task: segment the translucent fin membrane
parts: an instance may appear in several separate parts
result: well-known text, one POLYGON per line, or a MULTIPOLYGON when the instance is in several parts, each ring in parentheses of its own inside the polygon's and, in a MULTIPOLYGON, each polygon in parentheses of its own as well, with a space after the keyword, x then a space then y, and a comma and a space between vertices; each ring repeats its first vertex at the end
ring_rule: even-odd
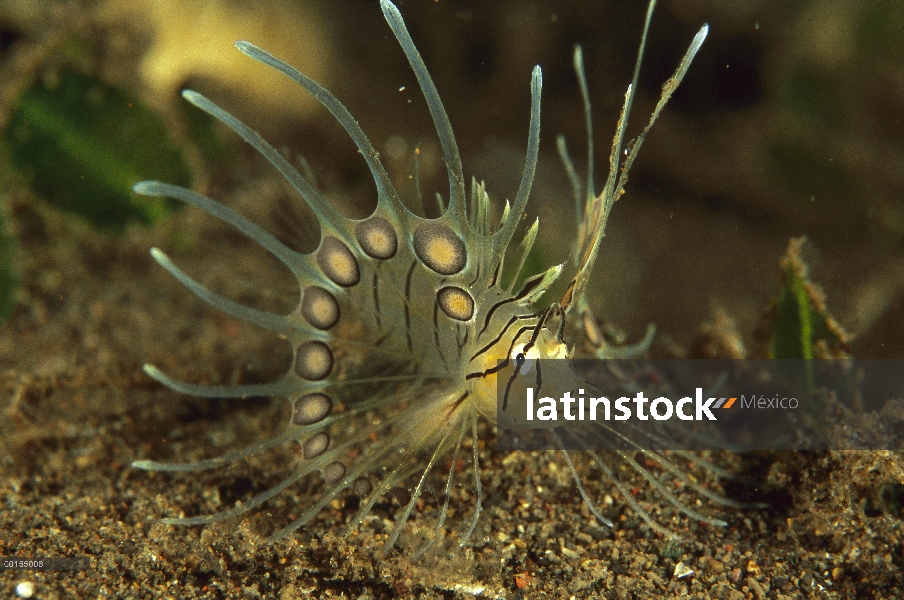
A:
POLYGON ((451 496, 451 491, 458 459, 464 437, 468 427, 468 421, 462 420, 459 436, 455 444, 454 450, 452 455, 445 488, 443 494, 443 505, 431 539, 426 543, 411 557, 416 560, 422 556, 440 537, 447 518, 451 496))
POLYGON ((612 203, 617 200, 627 181, 627 174, 635 159, 644 140, 663 109, 683 79, 692 61, 708 34, 708 25, 704 25, 694 38, 675 73, 663 86, 660 98, 652 114, 648 123, 642 132, 635 140, 622 167, 622 171, 618 181, 618 185, 614 192, 607 196, 608 202, 607 208, 604 212, 607 216, 612 203))
MULTIPOLYGON (((655 337, 656 331, 656 326, 650 323, 644 336, 640 341, 633 344, 618 346, 614 346, 607 344, 603 341, 603 343, 596 352, 596 357, 603 359, 628 359, 641 356, 648 351, 655 337)), ((589 316, 592 320, 592 315, 589 316)))
POLYGON ((507 288, 510 292, 518 280, 520 274, 523 270, 531 250, 535 242, 539 226, 539 219, 537 218, 528 230, 517 250, 520 255, 517 266, 512 276, 512 279, 507 288))
MULTIPOLYGON (((582 189, 579 176, 574 166, 574 164, 567 149, 566 138, 562 135, 558 135, 556 140, 557 144, 557 150, 571 185, 575 208, 576 230, 580 231, 582 216, 586 202, 582 195, 582 189)), ((577 243, 573 249, 575 254, 580 247, 577 243)), ((572 259, 577 262, 579 257, 576 253, 572 259)))
POLYGON ((525 165, 517 196, 500 229, 496 234, 493 241, 493 250, 495 254, 502 255, 509 244, 519 223, 526 206, 535 174, 539 151, 540 119, 540 99, 542 84, 541 71, 539 67, 535 67, 532 74, 531 85, 531 116, 525 165))
POLYGON ((177 518, 164 518, 161 522, 171 525, 182 525, 186 526, 197 525, 204 525, 222 521, 248 512, 255 509, 296 483, 305 476, 309 474, 309 470, 297 469, 294 473, 266 491, 234 507, 214 514, 193 517, 177 518))
POLYGON ((284 317, 242 305, 221 296, 200 285, 177 267, 172 262, 163 252, 156 248, 151 248, 151 254, 155 261, 165 269, 200 298, 212 306, 237 318, 271 331, 284 335, 288 337, 292 332, 292 327, 284 317))
MULTIPOLYGON (((571 434, 595 466, 604 472, 621 497, 642 520, 652 529, 665 537, 674 538, 678 537, 675 533, 668 530, 655 521, 647 510, 636 500, 631 492, 598 453, 590 449, 588 444, 580 437, 565 429, 563 433, 571 434)), ((681 501, 659 481, 655 478, 645 466, 641 465, 627 452, 610 445, 610 453, 646 480, 653 489, 679 511, 698 521, 715 526, 727 526, 725 521, 707 516, 692 508, 681 501)), ((574 465, 558 433, 553 431, 555 442, 566 461, 582 496, 596 518, 604 524, 611 527, 612 523, 602 515, 589 499, 574 465)), ((669 463, 665 457, 657 453, 650 454, 658 464, 663 465, 669 463)), ((731 501, 725 498, 720 504, 729 505, 731 501)), ((714 498, 723 499, 718 494, 710 493, 714 498)), ((681 481, 689 482, 685 474, 681 481)))
POLYGON ((389 210, 406 211, 382 164, 379 160, 379 155, 361 128, 345 107, 326 89, 293 67, 247 41, 238 41, 235 45, 237 49, 252 58, 279 71, 300 85, 326 108, 342 126, 355 143, 368 165, 377 186, 378 196, 378 204, 389 210))
POLYGON ((381 0, 380 4, 385 18, 406 55, 418 81, 428 105, 439 139, 447 169, 450 188, 450 200, 448 210, 455 221, 460 223, 464 221, 465 201, 465 183, 461 159, 451 125, 436 88, 428 71, 408 32, 403 19, 397 8, 387 0, 381 0))
POLYGON ((297 433, 293 431, 287 431, 281 435, 261 442, 250 445, 237 451, 228 453, 218 457, 211 459, 187 463, 168 463, 146 460, 133 461, 132 466, 144 470, 174 472, 192 472, 224 467, 287 442, 295 440, 297 433))
POLYGON ((322 278, 320 274, 311 267, 308 261, 304 260, 304 256, 290 249, 260 227, 223 205, 197 193, 179 186, 153 181, 143 181, 133 185, 133 190, 139 194, 150 196, 163 196, 179 200, 202 209, 228 223, 246 235, 267 250, 289 268, 296 276, 301 274, 314 278, 322 278))
POLYGON ((331 208, 309 182, 302 177, 294 167, 255 131, 215 104, 199 93, 187 89, 182 94, 184 98, 194 105, 223 123, 253 147, 274 166, 301 196, 317 217, 320 223, 331 223, 335 229, 342 230, 342 217, 331 208))
MULTIPOLYGON (((355 516, 344 530, 346 534, 359 525, 379 500, 413 475, 420 476, 411 496, 404 503, 402 516, 397 518, 385 547, 388 552, 395 544, 413 509, 425 488, 425 483, 440 460, 452 447, 452 437, 458 428, 464 428, 475 421, 475 415, 463 416, 451 422, 445 422, 441 419, 413 419, 410 414, 400 413, 396 417, 381 424, 380 431, 386 431, 401 426, 401 431, 389 436, 386 443, 375 446, 370 452, 359 457, 338 483, 315 504, 292 523, 272 535, 271 540, 283 539, 304 525, 345 488, 353 486, 354 482, 368 473, 373 464, 393 464, 393 468, 383 476, 378 485, 372 488, 355 516), (429 455, 430 459, 424 460, 423 451, 430 446, 431 440, 436 443, 429 455)), ((336 450, 352 446, 353 442, 348 442, 336 450)), ((455 473, 449 472, 447 478, 453 477, 455 473)), ((460 447, 461 439, 455 444, 460 447)), ((479 513, 479 505, 475 510, 479 513)))
MULTIPOLYGON (((595 188, 594 179, 594 146, 592 120, 592 109, 586 77, 583 65, 583 55, 581 46, 577 44, 573 57, 573 64, 577 77, 583 104, 587 139, 587 178, 584 202, 591 202, 595 188)), ((571 180, 577 197, 581 196, 580 187, 576 176, 571 180)), ((636 84, 640 60, 639 56, 632 86, 636 84)), ((648 10, 647 23, 649 20, 649 15, 653 7, 652 3, 648 10)), ((564 137, 561 142, 564 150, 564 137)), ((642 41, 641 56, 643 51, 643 43, 642 41)), ((645 41, 646 29, 643 36, 645 41)), ((572 167, 571 172, 575 172, 572 167)))
POLYGON ((620 158, 625 144, 628 121, 636 92, 640 69, 655 2, 651 0, 647 13, 632 82, 627 91, 609 157, 609 172, 604 188, 598 196, 594 196, 593 185, 593 150, 591 108, 587 87, 581 48, 576 46, 573 63, 582 96, 588 140, 588 170, 584 195, 563 139, 558 142, 559 153, 571 181, 575 201, 580 207, 578 241, 573 254, 577 268, 577 272, 561 303, 568 313, 574 305, 578 305, 578 313, 583 312, 587 304, 584 295, 587 282, 594 266, 609 214, 614 203, 621 195, 627 182, 629 171, 647 134, 686 73, 708 33, 708 25, 704 25, 696 35, 673 76, 663 86, 659 101, 642 133, 628 145, 629 149, 623 165, 620 158))
POLYGON ((471 422, 473 461, 473 466, 475 498, 476 506, 469 526, 462 539, 461 547, 466 547, 477 526, 478 520, 482 510, 483 494, 480 476, 479 461, 479 443, 476 419, 472 418, 471 422))
POLYGON ((414 493, 405 508, 401 517, 397 519, 396 524, 389 538, 386 543, 386 548, 392 548, 395 544, 401 532, 402 525, 406 523, 412 511, 422 492, 427 477, 440 457, 445 454, 447 441, 453 432, 452 428, 446 428, 442 438, 431 455, 429 461, 423 471, 421 476, 416 485, 414 493))
POLYGON ((211 386, 185 383, 169 377, 153 365, 146 364, 143 369, 147 375, 173 390, 184 394, 208 398, 246 398, 260 396, 285 396, 294 391, 297 386, 293 381, 283 379, 271 383, 229 386, 211 386))

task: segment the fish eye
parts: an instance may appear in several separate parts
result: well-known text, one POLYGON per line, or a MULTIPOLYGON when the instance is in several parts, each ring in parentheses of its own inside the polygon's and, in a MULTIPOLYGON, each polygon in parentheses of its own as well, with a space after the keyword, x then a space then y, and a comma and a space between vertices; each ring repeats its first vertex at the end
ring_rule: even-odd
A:
POLYGON ((533 347, 528 350, 527 355, 525 355, 524 351, 526 344, 517 347, 513 350, 512 357, 516 364, 516 368, 520 375, 527 375, 534 369, 536 360, 539 356, 539 352, 533 347))

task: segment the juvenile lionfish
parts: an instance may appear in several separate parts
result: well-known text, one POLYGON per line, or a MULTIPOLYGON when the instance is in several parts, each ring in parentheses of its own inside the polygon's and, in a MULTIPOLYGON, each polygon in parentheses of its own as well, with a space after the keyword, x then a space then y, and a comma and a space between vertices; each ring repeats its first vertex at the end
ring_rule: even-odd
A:
MULTIPOLYGON (((184 91, 185 99, 225 124, 270 161, 314 212, 322 232, 318 249, 309 254, 298 253, 231 209, 188 189, 146 180, 133 188, 140 194, 169 197, 197 207, 229 223, 274 255, 295 275, 301 292, 298 306, 285 316, 244 306, 208 290, 181 271, 159 248, 150 250, 154 259, 202 300, 231 315, 285 337, 293 348, 293 365, 279 381, 261 385, 207 386, 179 382, 147 364, 146 374, 177 392, 208 398, 285 397, 292 405, 291 421, 279 436, 217 458, 182 465, 141 460, 132 466, 153 471, 187 472, 220 467, 288 442, 300 444, 300 456, 292 473, 277 485, 229 510, 206 516, 164 519, 169 524, 192 525, 216 522, 255 509, 308 476, 319 473, 324 482, 322 494, 302 515, 272 536, 272 541, 291 535, 348 488, 362 498, 348 530, 357 527, 380 499, 390 494, 402 503, 385 548, 392 548, 413 511, 433 512, 435 540, 448 524, 453 485, 472 486, 473 506, 453 513, 463 519, 460 542, 464 546, 475 529, 483 503, 478 438, 483 418, 495 428, 497 378, 513 378, 526 371, 534 358, 572 358, 565 331, 583 330, 601 359, 644 353, 652 336, 629 348, 604 345, 589 309, 587 286, 611 208, 624 191, 627 175, 647 132, 684 76, 708 32, 706 24, 697 33, 673 77, 666 82, 646 129, 627 145, 625 134, 654 3, 650 1, 632 84, 628 88, 609 159, 609 174, 601 192, 595 196, 592 172, 593 150, 589 97, 580 47, 574 52, 574 66, 583 99, 588 137, 588 177, 581 184, 561 138, 558 149, 572 182, 580 226, 569 264, 525 274, 526 259, 537 235, 538 221, 529 226, 516 248, 512 241, 527 205, 539 151, 541 72, 536 66, 531 77, 531 112, 525 167, 513 204, 506 203, 500 219, 494 222, 485 186, 474 182, 468 195, 455 137, 436 88, 397 8, 388 0, 380 0, 383 14, 409 61, 429 106, 447 169, 450 193, 441 217, 425 219, 406 209, 373 145, 352 116, 331 93, 299 71, 247 41, 236 42, 238 50, 295 81, 329 110, 356 144, 374 179, 378 196, 376 211, 360 221, 347 218, 333 210, 311 183, 255 131, 197 92, 184 91), (539 309, 535 303, 567 269, 571 279, 561 300, 539 309), (417 503, 427 492, 441 491, 436 502, 417 503)), ((637 448, 612 452, 617 460, 643 477, 675 508, 705 523, 725 525, 685 505, 643 466, 650 460, 696 493, 729 506, 732 502, 705 489, 662 454, 637 448)), ((641 506, 600 455, 587 451, 591 461, 608 476, 628 505, 656 531, 668 534, 641 506)), ((612 526, 585 489, 571 456, 559 442, 559 451, 587 507, 601 523, 612 526)), ((576 378, 566 359, 557 361, 562 371, 546 375, 545 381, 576 378)), ((682 452, 682 459, 716 468, 682 452)))

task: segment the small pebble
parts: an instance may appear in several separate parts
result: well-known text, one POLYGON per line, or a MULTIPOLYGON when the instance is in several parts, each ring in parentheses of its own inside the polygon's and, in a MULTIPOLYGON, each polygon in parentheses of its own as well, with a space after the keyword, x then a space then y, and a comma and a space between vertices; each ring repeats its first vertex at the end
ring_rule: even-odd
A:
POLYGON ((17 584, 15 589, 16 591, 16 595, 22 598, 30 598, 34 596, 35 591, 35 587, 34 583, 30 582, 22 582, 17 584))
POLYGON ((676 578, 680 579, 694 574, 693 570, 682 562, 679 562, 675 567, 673 575, 676 578))

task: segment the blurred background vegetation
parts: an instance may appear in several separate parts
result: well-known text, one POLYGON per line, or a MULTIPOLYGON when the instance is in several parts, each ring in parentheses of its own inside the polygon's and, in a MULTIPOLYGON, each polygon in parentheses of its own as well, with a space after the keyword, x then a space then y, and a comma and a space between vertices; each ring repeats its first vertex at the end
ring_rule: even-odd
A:
MULTIPOLYGON (((776 308, 788 294, 779 264, 791 237, 806 236, 809 242, 800 248, 812 281, 823 285, 830 311, 850 337, 849 350, 861 357, 904 357, 904 0, 761 0, 662 0, 655 14, 630 131, 636 135, 696 30, 708 21, 711 33, 680 89, 645 144, 623 200, 616 206, 596 274, 598 315, 629 339, 637 339, 650 321, 659 324, 662 352, 761 355, 770 344, 776 308)), ((364 216, 375 203, 372 179, 352 143, 331 117, 300 90, 232 48, 233 41, 248 38, 326 85, 354 114, 377 147, 403 195, 413 196, 408 177, 413 149, 420 148, 425 196, 446 192, 442 163, 428 112, 403 55, 384 23, 376 0, 315 2, 262 0, 60 1, 8 0, 0 6, 0 228, 0 310, 6 316, 42 288, 15 283, 41 278, 28 271, 27 233, 47 210, 84 223, 97 236, 119 236, 133 228, 158 227, 173 214, 173 204, 136 197, 129 189, 139 179, 154 178, 187 185, 221 199, 270 171, 240 140, 187 106, 178 93, 187 86, 201 91, 248 122, 296 160, 304 156, 318 187, 350 216, 364 216)), ((571 64, 574 43, 582 43, 594 107, 597 181, 609 170, 604 161, 633 66, 645 10, 645 2, 499 0, 495 2, 404 0, 398 5, 443 97, 463 155, 466 174, 485 180, 498 205, 517 190, 527 133, 530 68, 540 63, 544 73, 541 164, 529 211, 542 218, 537 264, 565 261, 574 227, 570 189, 555 152, 555 135, 563 133, 582 172, 586 154, 583 116, 571 64)), ((278 186, 255 201, 279 203, 285 191, 278 186)))

